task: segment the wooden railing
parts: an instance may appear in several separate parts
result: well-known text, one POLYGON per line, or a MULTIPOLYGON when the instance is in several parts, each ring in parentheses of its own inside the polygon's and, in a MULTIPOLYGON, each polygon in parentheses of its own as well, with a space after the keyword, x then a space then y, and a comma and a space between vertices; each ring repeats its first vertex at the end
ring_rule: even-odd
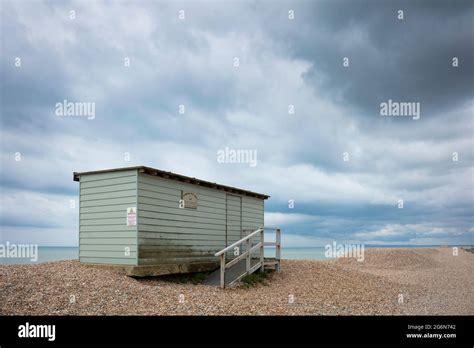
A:
POLYGON ((220 258, 220 284, 221 288, 225 288, 225 270, 237 264, 240 260, 246 259, 246 271, 231 281, 229 285, 231 285, 250 273, 251 274, 260 269, 260 271, 264 271, 265 265, 269 265, 274 264, 277 272, 281 271, 280 261, 281 259, 281 230, 276 228, 270 228, 262 227, 216 253, 215 256, 220 258), (265 262, 264 253, 264 246, 276 246, 276 255, 274 261, 265 262), (234 250, 234 248, 239 247, 240 252, 241 246, 246 248, 245 252, 241 253, 230 261, 226 263, 226 253, 234 250), (275 242, 265 242, 264 237, 265 230, 275 230, 275 242), (259 261, 252 266, 252 254, 259 249, 259 261), (252 239, 257 236, 260 236, 260 241, 256 244, 252 246, 252 239))

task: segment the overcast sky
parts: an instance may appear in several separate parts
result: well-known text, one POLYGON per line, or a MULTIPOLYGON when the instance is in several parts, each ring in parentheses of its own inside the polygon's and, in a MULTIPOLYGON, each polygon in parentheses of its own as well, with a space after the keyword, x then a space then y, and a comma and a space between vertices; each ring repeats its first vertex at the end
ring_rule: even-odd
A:
POLYGON ((72 172, 138 165, 144 165, 271 195, 265 206, 267 225, 282 227, 286 246, 315 246, 334 241, 379 244, 472 244, 474 231, 474 164, 473 116, 474 10, 472 1, 232 1, 227 2, 35 1, 1 1, 1 240, 46 245, 78 245, 78 208, 70 208, 70 200, 78 198, 78 183, 72 180, 72 172), (420 117, 381 116, 379 104, 389 101, 419 103, 420 117), (95 117, 57 116, 56 104, 64 101, 95 103, 95 117), (217 152, 224 149, 257 150, 257 166, 246 163, 218 163, 217 152))

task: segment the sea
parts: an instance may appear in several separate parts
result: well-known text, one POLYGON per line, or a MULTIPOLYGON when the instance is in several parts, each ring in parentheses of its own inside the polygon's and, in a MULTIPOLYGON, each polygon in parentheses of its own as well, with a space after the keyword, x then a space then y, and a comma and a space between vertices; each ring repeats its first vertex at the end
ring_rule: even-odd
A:
MULTIPOLYGON (((32 261, 31 259, 19 258, 8 258, 0 257, 0 265, 17 264, 32 264, 55 261, 62 260, 74 260, 78 259, 79 251, 78 247, 63 247, 41 246, 38 249, 38 257, 36 261, 32 261)), ((300 259, 325 260, 329 259, 325 255, 325 247, 283 247, 281 251, 281 259, 289 259, 302 260, 300 259)), ((425 248, 440 247, 437 245, 366 245, 365 248, 425 248)), ((274 248, 269 247, 265 249, 265 257, 272 257, 276 254, 274 248)))

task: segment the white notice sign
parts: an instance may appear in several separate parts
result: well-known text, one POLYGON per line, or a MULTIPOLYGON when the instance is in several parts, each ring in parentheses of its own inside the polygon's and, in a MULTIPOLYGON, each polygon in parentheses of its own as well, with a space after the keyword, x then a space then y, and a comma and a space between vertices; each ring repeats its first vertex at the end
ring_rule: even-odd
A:
POLYGON ((130 207, 128 208, 127 209, 127 226, 136 226, 136 207, 130 207))

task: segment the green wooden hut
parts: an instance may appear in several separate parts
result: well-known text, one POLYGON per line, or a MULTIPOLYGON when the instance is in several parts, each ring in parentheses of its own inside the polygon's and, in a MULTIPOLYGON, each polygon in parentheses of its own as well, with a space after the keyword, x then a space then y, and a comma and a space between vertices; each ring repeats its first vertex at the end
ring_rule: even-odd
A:
POLYGON ((266 195, 143 166, 132 167, 74 173, 74 180, 79 182, 80 187, 79 230, 79 258, 81 263, 121 266, 129 275, 140 276, 193 272, 215 269, 220 263, 215 253, 232 244, 251 232, 264 225, 264 200, 270 197, 266 195))

